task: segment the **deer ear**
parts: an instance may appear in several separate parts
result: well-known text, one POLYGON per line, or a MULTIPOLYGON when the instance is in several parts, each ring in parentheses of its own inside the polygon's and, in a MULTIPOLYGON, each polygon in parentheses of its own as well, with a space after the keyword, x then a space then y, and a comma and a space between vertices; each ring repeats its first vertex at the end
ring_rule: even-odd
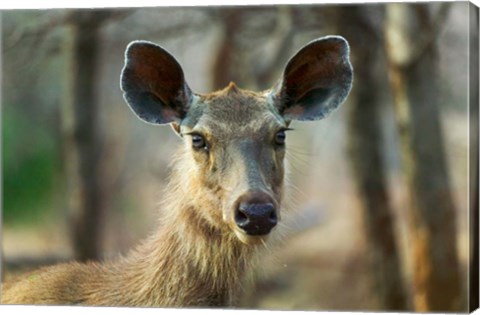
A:
POLYGON ((185 81, 183 71, 181 67, 174 57, 161 47, 152 43, 144 41, 134 41, 128 45, 125 55, 125 65, 122 71, 121 78, 121 88, 124 93, 124 97, 127 103, 136 115, 146 122, 155 124, 178 123, 185 117, 191 102, 193 94, 185 81))
POLYGON ((337 36, 327 36, 311 42, 298 51, 288 62, 285 68, 281 79, 271 92, 275 104, 286 120, 318 120, 323 118, 339 106, 346 98, 351 88, 353 76, 353 71, 349 59, 349 47, 347 42, 344 38, 337 36))

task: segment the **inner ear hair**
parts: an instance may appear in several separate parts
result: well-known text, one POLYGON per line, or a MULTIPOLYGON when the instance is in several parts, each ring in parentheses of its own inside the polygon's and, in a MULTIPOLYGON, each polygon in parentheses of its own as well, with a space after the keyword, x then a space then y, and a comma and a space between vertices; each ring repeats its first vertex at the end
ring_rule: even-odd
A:
POLYGON ((167 51, 161 47, 153 43, 145 41, 134 41, 128 45, 125 55, 125 65, 122 71, 120 83, 126 102, 137 116, 144 121, 153 124, 164 124, 181 121, 185 116, 189 109, 193 94, 185 80, 183 71, 177 60, 167 51))
POLYGON ((341 104, 350 92, 353 78, 353 72, 349 57, 349 47, 347 41, 341 36, 327 36, 310 42, 302 48, 287 62, 282 77, 277 85, 272 90, 275 106, 285 119, 296 120, 318 120, 324 118, 341 104))

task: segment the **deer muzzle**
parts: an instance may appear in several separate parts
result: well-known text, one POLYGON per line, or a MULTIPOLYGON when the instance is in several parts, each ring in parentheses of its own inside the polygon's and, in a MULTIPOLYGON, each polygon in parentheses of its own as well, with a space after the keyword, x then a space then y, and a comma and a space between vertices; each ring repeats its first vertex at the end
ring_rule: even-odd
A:
POLYGON ((249 193, 240 198, 237 204, 234 217, 236 225, 247 234, 254 236, 267 235, 277 224, 278 220, 276 207, 274 201, 268 194, 261 192, 255 192, 253 193, 249 193))

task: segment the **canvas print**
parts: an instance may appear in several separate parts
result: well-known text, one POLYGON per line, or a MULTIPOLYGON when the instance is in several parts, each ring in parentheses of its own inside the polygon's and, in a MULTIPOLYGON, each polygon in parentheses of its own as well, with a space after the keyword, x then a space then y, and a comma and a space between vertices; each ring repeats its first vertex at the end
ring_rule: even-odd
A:
POLYGON ((478 307, 478 8, 469 2, 395 3, 169 7, 88 9, 2 10, 2 209, 1 304, 248 309, 273 310, 440 312, 470 312, 478 307))

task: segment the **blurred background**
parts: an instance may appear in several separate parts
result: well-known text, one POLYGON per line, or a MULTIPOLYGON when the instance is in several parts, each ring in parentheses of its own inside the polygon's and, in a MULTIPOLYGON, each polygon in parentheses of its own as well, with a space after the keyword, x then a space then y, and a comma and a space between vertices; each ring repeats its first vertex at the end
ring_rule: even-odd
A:
POLYGON ((30 269, 60 261, 98 259, 123 254, 154 229, 172 156, 181 140, 166 126, 150 126, 137 119, 123 101, 118 82, 127 43, 139 39, 154 41, 172 53, 182 65, 189 86, 199 94, 222 88, 232 80, 243 89, 263 90, 275 85, 288 58, 306 43, 318 37, 335 34, 344 36, 349 41, 355 74, 354 87, 346 103, 330 117, 317 123, 295 123, 287 141, 291 201, 286 210, 284 239, 264 254, 253 285, 246 287, 239 308, 295 310, 434 311, 465 311, 478 297, 468 300, 469 275, 478 277, 478 261, 470 243, 470 200, 478 200, 478 180, 469 182, 469 169, 473 173, 478 156, 470 155, 470 143, 477 143, 469 117, 478 117, 478 91, 469 88, 469 66, 479 66, 471 47, 478 47, 478 32, 469 32, 473 24, 478 31, 478 13, 467 1, 453 3, 205 7, 74 10, 18 10, 2 12, 2 159, 3 163, 2 202, 2 280, 30 269), (476 100, 477 108, 467 105, 476 100))

